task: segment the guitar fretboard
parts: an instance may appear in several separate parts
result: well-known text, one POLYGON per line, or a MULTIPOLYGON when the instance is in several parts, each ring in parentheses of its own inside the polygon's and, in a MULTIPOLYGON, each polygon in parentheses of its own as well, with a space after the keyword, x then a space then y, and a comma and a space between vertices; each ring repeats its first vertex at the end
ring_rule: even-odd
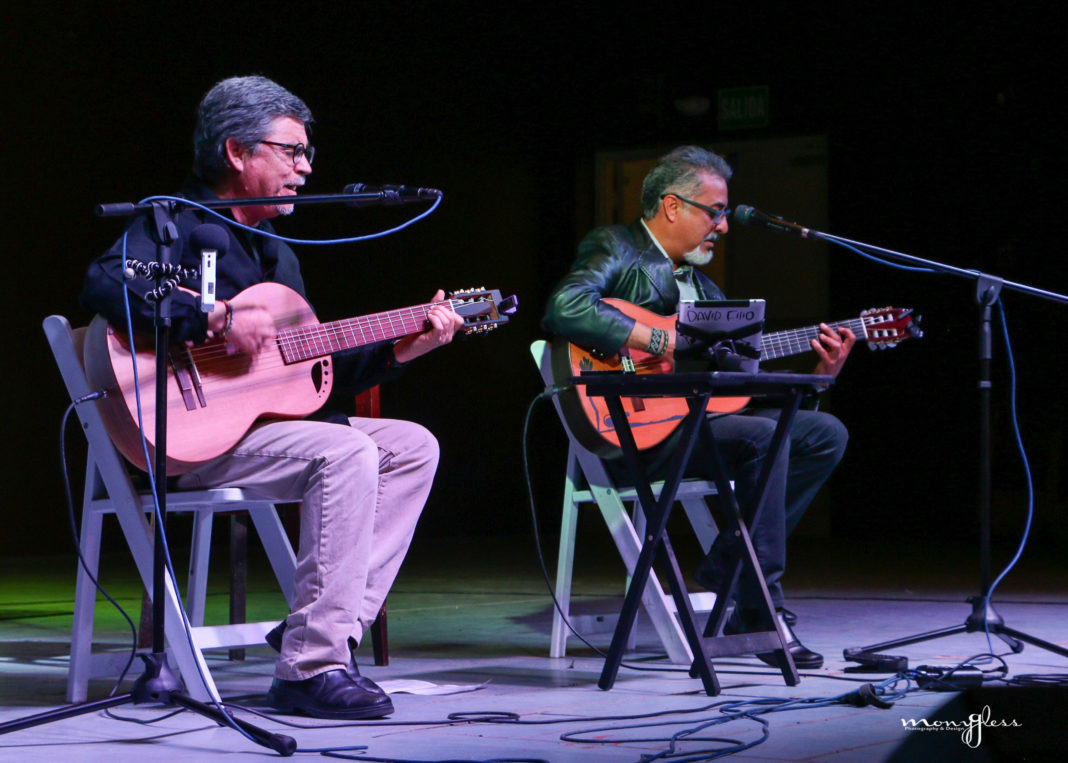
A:
MULTIPOLYGON (((774 359, 802 353, 812 350, 811 341, 820 335, 820 329, 818 325, 763 335, 761 355, 761 360, 774 359)), ((832 328, 847 327, 851 329, 860 341, 867 339, 867 328, 862 317, 848 320, 829 323, 832 328)))
POLYGON ((425 304, 363 316, 279 331, 277 340, 285 362, 289 364, 320 357, 341 351, 422 332, 425 328, 429 311, 435 305, 425 304))

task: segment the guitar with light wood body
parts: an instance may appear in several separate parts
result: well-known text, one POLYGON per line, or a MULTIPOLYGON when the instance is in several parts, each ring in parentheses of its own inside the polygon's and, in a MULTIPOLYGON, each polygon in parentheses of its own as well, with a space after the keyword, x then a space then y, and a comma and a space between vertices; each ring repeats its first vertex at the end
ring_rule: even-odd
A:
MULTIPOLYGON (((167 470, 170 475, 182 474, 232 448, 256 422, 265 419, 302 419, 319 409, 329 397, 333 382, 332 354, 425 331, 431 303, 321 324, 303 297, 284 285, 267 282, 250 287, 229 300, 235 312, 248 307, 265 307, 275 319, 278 336, 255 355, 238 352, 219 338, 194 346, 176 344, 168 349, 167 408, 167 470)), ((90 385, 109 394, 99 402, 104 423, 116 447, 126 459, 143 470, 145 463, 137 405, 140 398, 143 429, 150 456, 154 461, 155 427, 155 351, 151 338, 136 336, 132 353, 126 331, 117 331, 98 315, 87 329, 83 360, 90 385)), ((464 320, 463 332, 480 334, 506 322, 514 306, 514 296, 502 301, 500 291, 480 289, 453 293, 446 301, 464 320)))

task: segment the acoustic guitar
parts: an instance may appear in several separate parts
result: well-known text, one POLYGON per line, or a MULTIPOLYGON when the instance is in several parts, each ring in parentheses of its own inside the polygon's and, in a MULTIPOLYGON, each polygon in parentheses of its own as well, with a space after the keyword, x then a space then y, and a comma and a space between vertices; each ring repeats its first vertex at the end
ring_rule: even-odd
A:
MULTIPOLYGON (((167 411, 167 470, 170 475, 182 474, 232 448, 256 422, 262 419, 302 419, 320 408, 329 397, 333 382, 332 354, 425 331, 431 304, 424 304, 320 324, 309 305, 298 293, 283 285, 269 282, 252 286, 229 300, 235 312, 254 306, 266 308, 276 320, 277 338, 255 355, 238 352, 219 338, 192 347, 176 344, 169 348, 167 411)), ((154 460, 155 430, 155 351, 151 337, 136 337, 132 351, 125 331, 117 331, 98 314, 89 325, 85 338, 84 361, 90 386, 109 392, 99 401, 105 425, 119 452, 135 466, 146 469, 136 402, 140 396, 145 437, 154 460)), ((506 322, 515 305, 514 296, 503 300, 499 291, 482 289, 453 292, 445 302, 464 319, 464 333, 484 333, 506 322)))
MULTIPOLYGON (((645 374, 670 373, 674 370, 670 360, 637 350, 628 350, 626 364, 620 355, 601 357, 558 337, 552 344, 552 369, 556 384, 565 385, 570 378, 587 371, 630 371, 645 374)), ((603 399, 587 396, 584 385, 573 385, 559 395, 562 410, 571 430, 582 445, 603 458, 618 454, 619 439, 603 399)), ((662 443, 678 426, 689 410, 684 398, 625 398, 622 402, 638 448, 644 450, 662 443)), ((828 324, 833 328, 847 327, 872 349, 887 349, 908 338, 923 336, 919 326, 913 322, 910 309, 888 307, 863 311, 858 318, 828 324)), ((818 325, 763 335, 760 360, 769 360, 811 351, 811 341, 821 333, 818 325)), ((620 299, 606 298, 605 302, 638 321, 675 334, 676 315, 662 316, 620 299)), ((751 400, 746 397, 712 397, 706 409, 714 413, 730 413, 743 409, 751 400)))

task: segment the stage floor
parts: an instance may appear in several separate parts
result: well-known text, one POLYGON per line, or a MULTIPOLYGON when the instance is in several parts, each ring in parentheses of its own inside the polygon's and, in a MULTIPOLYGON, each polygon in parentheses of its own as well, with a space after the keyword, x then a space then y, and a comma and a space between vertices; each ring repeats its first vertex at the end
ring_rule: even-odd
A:
MULTIPOLYGON (((302 751, 365 745, 341 754, 376 760, 638 761, 668 751, 670 736, 702 727, 678 740, 675 760, 708 759, 713 751, 759 742, 733 756, 743 760, 817 760, 822 761, 1063 759, 1067 691, 986 681, 986 688, 966 694, 913 690, 885 709, 821 702, 891 678, 888 674, 847 674, 841 650, 960 624, 971 611, 964 599, 978 591, 977 549, 967 544, 904 551, 875 545, 795 539, 791 547, 789 606, 801 617, 796 630, 806 645, 828 658, 821 670, 803 672, 799 686, 786 687, 781 675, 749 656, 715 661, 723 689, 718 697, 705 696, 698 681, 659 658, 655 634, 644 620, 628 662, 610 692, 597 687, 603 659, 575 640, 566 659, 548 658, 551 606, 531 538, 462 540, 416 542, 389 601, 390 665, 374 667, 367 638, 359 653, 362 673, 389 687, 407 679, 456 688, 454 694, 393 694, 396 713, 386 721, 337 723, 281 716, 260 718, 238 710, 240 718, 295 738, 302 751), (972 714, 987 714, 974 749, 949 724, 967 725, 972 714), (462 722, 456 715, 518 717, 518 722, 462 722), (725 722, 724 702, 751 713, 725 722), (769 714, 773 700, 801 699, 799 703, 769 714)), ((8 721, 63 706, 75 562, 62 558, 3 559, 0 569, 0 721, 8 721)), ((187 711, 145 726, 92 713, 0 736, 0 758, 13 760, 204 761, 248 759, 250 755, 274 755, 234 732, 187 711)), ((1066 648, 1068 644, 1068 569, 1051 554, 1026 555, 995 595, 995 607, 1010 627, 1066 648)), ((600 539, 580 550, 575 583, 576 607, 581 611, 611 611, 619 603, 620 568, 600 539)), ((261 708, 274 663, 269 649, 250 649, 244 663, 212 658, 212 674, 226 700, 261 708)), ((950 666, 989 649, 985 635, 972 632, 891 650, 908 657, 910 669, 925 665, 950 666)), ((1021 653, 1005 655, 1009 679, 1034 684, 1068 679, 1068 659, 1030 644, 1021 653)), ((101 578, 137 616, 140 594, 121 555, 109 556, 101 578)), ((249 604, 252 619, 283 616, 281 598, 255 562, 249 604)), ((117 616, 102 602, 98 643, 118 650, 130 641, 117 616)), ((113 713, 144 722, 166 713, 158 706, 122 706, 113 713)), ((222 581, 212 587, 212 608, 225 612, 226 594, 222 581)), ((91 684, 91 699, 105 697, 112 683, 101 679, 91 684)), ((610 633, 592 639, 607 650, 610 633)), ((993 650, 1006 654, 1006 645, 994 637, 993 650)))

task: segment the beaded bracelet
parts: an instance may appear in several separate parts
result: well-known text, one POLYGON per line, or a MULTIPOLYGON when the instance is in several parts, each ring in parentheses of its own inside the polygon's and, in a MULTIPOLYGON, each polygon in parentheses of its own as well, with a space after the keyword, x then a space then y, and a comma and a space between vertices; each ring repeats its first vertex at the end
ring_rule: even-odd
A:
POLYGON ((646 350, 649 353, 655 355, 659 343, 658 336, 658 328, 651 328, 650 338, 646 350))
POLYGON ((651 334, 647 350, 651 354, 658 356, 662 356, 666 352, 667 346, 667 333, 663 330, 655 327, 651 329, 651 334))
POLYGON ((220 335, 221 339, 225 340, 232 331, 234 320, 234 315, 232 306, 229 301, 223 299, 220 300, 223 304, 226 314, 226 322, 223 330, 220 335))
POLYGON ((668 332, 662 329, 657 329, 658 333, 659 344, 656 353, 657 356, 663 356, 667 350, 668 342, 668 332))

